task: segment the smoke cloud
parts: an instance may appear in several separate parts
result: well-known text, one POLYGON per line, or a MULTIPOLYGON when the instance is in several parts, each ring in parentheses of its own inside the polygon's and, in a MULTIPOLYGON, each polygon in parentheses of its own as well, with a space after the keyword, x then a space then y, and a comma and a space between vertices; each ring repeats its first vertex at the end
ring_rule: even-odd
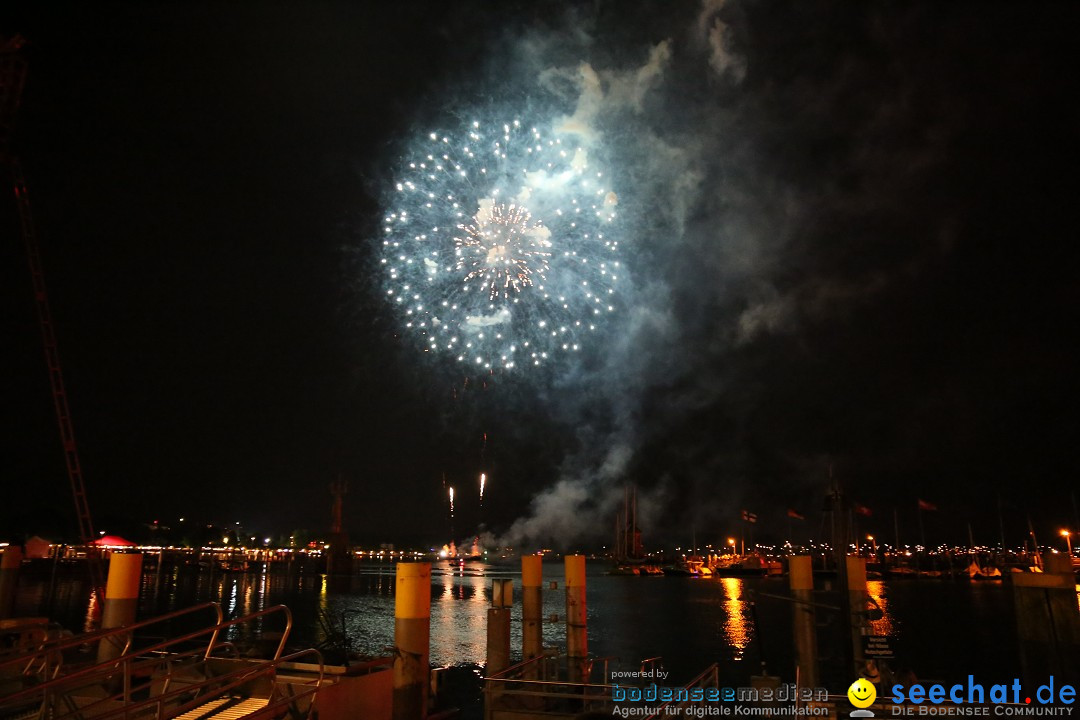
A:
MULTIPOLYGON (((988 101, 970 92, 971 70, 1001 50, 993 36, 969 38, 962 12, 929 23, 930 6, 888 7, 819 4, 777 7, 735 0, 705 0, 698 6, 578 5, 543 29, 517 27, 502 44, 497 66, 539 106, 551 109, 552 130, 578 138, 611 169, 621 218, 618 230, 630 281, 600 352, 533 387, 542 415, 572 431, 549 482, 533 491, 528 513, 507 527, 498 543, 517 547, 566 546, 607 534, 626 483, 638 484, 646 538, 677 537, 692 525, 725 531, 747 504, 768 522, 766 508, 817 507, 827 465, 878 481, 873 493, 892 498, 903 477, 926 471, 924 450, 949 416, 967 417, 977 392, 959 369, 926 368, 919 353, 950 345, 967 354, 956 329, 976 313, 953 280, 963 276, 965 240, 979 224, 990 179, 972 184, 964 173, 973 161, 1000 177, 1001 162, 965 137, 986 115, 988 101), (960 388, 955 403, 942 411, 942 387, 960 388)), ((994 80, 1007 95, 1023 94, 1023 72, 994 80)))

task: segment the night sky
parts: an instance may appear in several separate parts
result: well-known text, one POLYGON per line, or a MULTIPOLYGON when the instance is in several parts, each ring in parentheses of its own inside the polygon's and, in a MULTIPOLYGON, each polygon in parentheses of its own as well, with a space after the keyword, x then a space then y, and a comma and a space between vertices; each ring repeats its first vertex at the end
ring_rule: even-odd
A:
MULTIPOLYGON (((525 546, 603 542, 625 482, 639 484, 646 545, 726 538, 744 507, 759 514, 758 538, 780 540, 789 507, 806 515, 795 535, 818 538, 829 469, 873 515, 862 522, 891 540, 893 507, 911 541, 918 498, 939 506, 925 518, 928 540, 941 541, 997 541, 999 497, 1009 543, 1021 543, 1029 515, 1043 543, 1076 520, 1078 315, 1076 211, 1075 3, 706 2, 233 3, 9 3, 0 13, 0 35, 25 35, 30 69, 14 141, 29 183, 91 507, 98 529, 136 531, 140 522, 174 523, 181 516, 276 533, 328 525, 331 480, 347 477, 346 524, 357 542, 441 543, 451 538, 443 480, 459 489, 455 536, 471 536, 481 524, 499 540, 525 546), (619 194, 623 255, 632 283, 594 345, 578 360, 534 371, 468 377, 447 357, 423 353, 386 300, 377 256, 380 224, 396 174, 414 139, 474 112, 524 114, 535 124, 586 117, 619 194), (492 477, 483 509, 475 495, 480 470, 492 477)), ((14 203, 0 207, 3 395, 1 533, 75 535, 75 525, 14 203)))

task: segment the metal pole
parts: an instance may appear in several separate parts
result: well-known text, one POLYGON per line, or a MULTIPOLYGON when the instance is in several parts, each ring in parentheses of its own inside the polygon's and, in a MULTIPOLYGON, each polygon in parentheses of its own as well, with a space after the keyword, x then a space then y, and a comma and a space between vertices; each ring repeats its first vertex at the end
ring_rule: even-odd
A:
POLYGON ((395 609, 395 655, 393 665, 393 720, 420 720, 426 716, 426 712, 429 678, 429 660, 431 581, 431 565, 427 562, 412 563, 397 563, 396 568, 395 609))

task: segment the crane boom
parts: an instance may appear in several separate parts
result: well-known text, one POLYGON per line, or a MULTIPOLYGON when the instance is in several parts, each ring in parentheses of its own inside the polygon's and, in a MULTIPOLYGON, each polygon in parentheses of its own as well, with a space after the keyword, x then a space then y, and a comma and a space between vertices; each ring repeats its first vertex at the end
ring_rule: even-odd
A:
POLYGON ((17 36, 9 40, 0 38, 0 161, 6 162, 10 168, 23 239, 32 279, 33 290, 46 361, 67 471, 75 506, 81 542, 86 548, 92 585, 99 590, 99 598, 103 598, 103 573, 94 546, 95 536, 62 372, 52 316, 42 266, 37 235, 26 182, 19 159, 9 148, 14 122, 26 76, 26 61, 18 54, 23 42, 21 37, 17 36))
POLYGON ((59 356, 50 306, 42 268, 35 226, 33 220, 27 188, 20 163, 13 157, 10 161, 14 188, 21 224, 24 243, 32 279, 33 290, 45 356, 66 465, 75 504, 81 541, 85 545, 92 545, 95 536, 81 468, 59 356))

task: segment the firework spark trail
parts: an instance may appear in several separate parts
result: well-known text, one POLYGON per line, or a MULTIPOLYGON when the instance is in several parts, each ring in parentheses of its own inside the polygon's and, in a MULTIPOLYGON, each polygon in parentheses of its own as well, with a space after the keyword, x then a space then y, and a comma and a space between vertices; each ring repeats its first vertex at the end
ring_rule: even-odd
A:
POLYGON ((449 489, 449 503, 450 515, 452 521, 454 517, 455 508, 454 501, 454 488, 451 486, 449 489))
POLYGON ((481 472, 480 479, 480 492, 479 494, 481 506, 482 506, 483 502, 486 480, 486 474, 481 472))
POLYGON ((483 125, 477 120, 456 133, 431 133, 415 145, 398 179, 391 209, 384 217, 382 257, 387 299, 398 309, 405 329, 425 352, 441 353, 482 371, 549 364, 562 354, 578 352, 608 314, 616 311, 616 287, 621 271, 617 240, 611 237, 618 199, 584 144, 516 121, 483 125))

